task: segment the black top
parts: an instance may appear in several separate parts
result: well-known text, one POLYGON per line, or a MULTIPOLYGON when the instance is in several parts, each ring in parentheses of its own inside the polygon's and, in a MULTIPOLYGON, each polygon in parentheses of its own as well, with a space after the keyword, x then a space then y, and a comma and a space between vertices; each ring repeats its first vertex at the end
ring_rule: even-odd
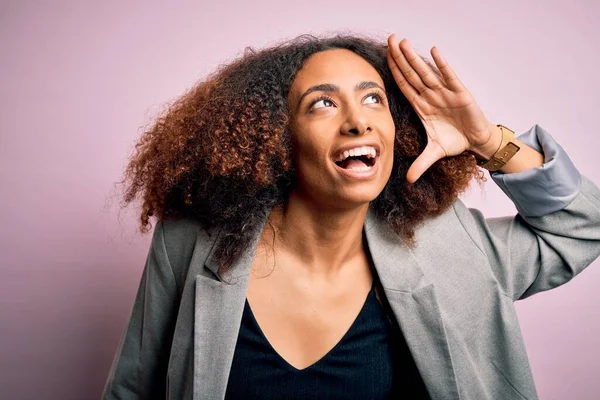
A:
POLYGON ((389 319, 376 297, 373 285, 358 316, 344 336, 326 355, 305 369, 298 370, 282 358, 269 343, 258 324, 246 299, 225 398, 229 400, 237 399, 254 400, 284 399, 288 400, 301 399, 430 399, 399 328, 394 318, 389 319))

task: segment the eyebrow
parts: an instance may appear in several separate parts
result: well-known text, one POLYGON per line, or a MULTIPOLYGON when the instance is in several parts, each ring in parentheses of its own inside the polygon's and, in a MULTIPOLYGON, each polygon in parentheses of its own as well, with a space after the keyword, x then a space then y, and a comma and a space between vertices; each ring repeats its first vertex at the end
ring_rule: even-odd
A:
MULTIPOLYGON (((329 92, 333 92, 337 93, 341 90, 337 85, 328 83, 321 84, 315 85, 306 90, 301 96, 297 104, 296 108, 298 108, 306 96, 313 92, 320 91, 329 92)), ((363 81, 355 85, 354 92, 356 92, 372 88, 380 88, 385 94, 385 91, 380 85, 373 81, 363 81)))

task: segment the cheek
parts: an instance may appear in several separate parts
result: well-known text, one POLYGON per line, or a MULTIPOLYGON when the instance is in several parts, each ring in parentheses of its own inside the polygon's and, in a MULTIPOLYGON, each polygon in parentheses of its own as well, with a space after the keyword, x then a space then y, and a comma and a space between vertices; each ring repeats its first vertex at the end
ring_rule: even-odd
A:
POLYGON ((394 139, 395 139, 396 127, 393 118, 391 114, 388 114, 388 121, 386 125, 386 132, 390 132, 387 136, 388 140, 393 143, 394 139))
POLYGON ((385 137, 386 144, 385 149, 386 147, 386 154, 384 162, 385 162, 386 174, 390 173, 393 166, 395 141, 396 137, 395 132, 395 127, 392 121, 391 124, 387 131, 387 132, 391 132, 385 137))
POLYGON ((295 160, 298 166, 305 164, 305 166, 310 165, 316 165, 323 164, 323 155, 328 151, 320 146, 319 144, 318 138, 306 134, 300 138, 296 138, 294 143, 295 147, 294 152, 295 156, 295 160))

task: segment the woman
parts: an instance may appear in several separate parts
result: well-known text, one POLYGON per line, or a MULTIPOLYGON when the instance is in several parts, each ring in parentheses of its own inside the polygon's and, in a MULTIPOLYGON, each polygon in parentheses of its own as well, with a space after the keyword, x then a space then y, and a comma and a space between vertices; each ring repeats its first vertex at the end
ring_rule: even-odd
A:
POLYGON ((491 123, 436 48, 431 50, 435 66, 416 53, 407 40, 391 35, 386 45, 367 38, 347 36, 324 38, 305 36, 259 52, 250 50, 181 97, 141 139, 126 172, 126 203, 143 196, 141 223, 146 230, 151 216, 158 220, 132 314, 111 368, 102 398, 237 399, 386 398, 481 399, 537 398, 513 302, 567 282, 600 255, 600 190, 579 172, 547 131, 536 125, 516 139, 508 128, 491 123), (479 165, 492 171, 490 175, 516 205, 519 215, 486 220, 478 210, 467 209, 458 198, 472 179, 485 180, 479 165))

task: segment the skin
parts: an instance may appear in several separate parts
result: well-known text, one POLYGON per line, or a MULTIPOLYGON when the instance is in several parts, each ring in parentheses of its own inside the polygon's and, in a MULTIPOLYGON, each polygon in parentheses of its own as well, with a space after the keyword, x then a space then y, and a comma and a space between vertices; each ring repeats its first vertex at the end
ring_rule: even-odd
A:
MULTIPOLYGON (((297 173, 297 183, 285 204, 272 210, 256 251, 248 287, 247 297, 256 320, 273 348, 291 365, 299 369, 307 368, 330 351, 352 324, 361 308, 373 281, 372 271, 363 242, 362 232, 369 204, 383 189, 390 176, 393 160, 394 125, 383 90, 374 88, 354 91, 356 84, 367 81, 384 86, 380 76, 368 62, 349 50, 333 49, 314 54, 305 63, 293 82, 288 99, 294 161, 297 173), (369 180, 354 180, 346 178, 337 171, 332 156, 336 148, 367 138, 380 144, 379 167, 377 174, 369 180), (303 93, 313 86, 327 83, 337 85, 340 91, 326 93, 331 99, 312 102, 324 92, 313 92, 301 99, 303 93), (382 98, 371 95, 376 90, 382 98)), ((388 63, 400 88, 424 123, 428 137, 428 145, 408 170, 407 180, 414 183, 427 168, 441 158, 469 151, 488 159, 497 151, 502 139, 502 132, 488 120, 436 48, 432 49, 433 58, 443 77, 439 77, 416 54, 405 38, 400 44, 393 34, 389 39, 388 63)), ((521 149, 500 171, 504 173, 517 172, 543 164, 543 155, 519 141, 521 149)))

